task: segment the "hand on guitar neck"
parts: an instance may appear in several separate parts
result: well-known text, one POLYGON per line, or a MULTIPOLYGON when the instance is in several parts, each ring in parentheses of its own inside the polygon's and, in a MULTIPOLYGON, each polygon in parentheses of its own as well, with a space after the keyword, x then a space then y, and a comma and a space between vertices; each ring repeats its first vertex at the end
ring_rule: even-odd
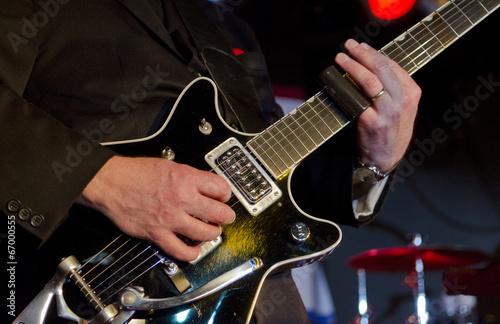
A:
POLYGON ((210 241, 220 235, 221 228, 216 224, 229 224, 235 219, 235 212, 224 203, 230 198, 231 192, 226 181, 217 175, 181 164, 157 158, 132 158, 116 156, 110 159, 87 186, 77 202, 85 206, 93 208, 107 216, 120 230, 129 235, 153 242, 170 255, 180 260, 192 261, 198 256, 199 246, 187 246, 176 234, 180 234, 198 241, 210 241))
POLYGON ((407 72, 396 63, 366 44, 359 44, 353 40, 347 40, 345 46, 352 58, 343 53, 337 54, 336 63, 349 74, 373 102, 372 106, 361 115, 358 121, 358 146, 363 163, 374 166, 382 172, 389 170, 402 158, 408 146, 412 136, 413 126, 421 93, 420 89, 407 72))

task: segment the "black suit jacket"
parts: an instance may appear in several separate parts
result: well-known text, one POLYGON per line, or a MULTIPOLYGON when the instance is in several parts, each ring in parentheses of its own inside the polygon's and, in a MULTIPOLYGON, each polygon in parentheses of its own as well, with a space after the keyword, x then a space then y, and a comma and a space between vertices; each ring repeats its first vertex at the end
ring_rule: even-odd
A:
MULTIPOLYGON (((72 204, 95 174, 114 153, 97 142, 120 140, 145 136, 153 123, 163 103, 168 99, 175 98, 181 91, 200 71, 181 54, 173 43, 164 23, 146 1, 132 0, 71 1, 56 0, 44 2, 25 0, 3 0, 0 6, 0 180, 0 209, 3 213, 16 216, 17 223, 43 241, 47 239, 65 219, 72 204)), ((351 162, 356 153, 352 133, 344 132, 306 163, 297 173, 301 185, 297 189, 299 203, 306 205, 304 209, 342 223, 359 224, 352 215, 351 200, 351 162), (331 196, 339 198, 332 204, 331 196)), ((213 46, 227 52, 233 47, 243 50, 244 54, 236 57, 253 80, 256 94, 261 103, 260 114, 267 124, 273 119, 265 116, 279 115, 271 95, 264 59, 250 29, 231 12, 226 10, 223 16, 212 6, 205 13, 228 47, 213 46)))

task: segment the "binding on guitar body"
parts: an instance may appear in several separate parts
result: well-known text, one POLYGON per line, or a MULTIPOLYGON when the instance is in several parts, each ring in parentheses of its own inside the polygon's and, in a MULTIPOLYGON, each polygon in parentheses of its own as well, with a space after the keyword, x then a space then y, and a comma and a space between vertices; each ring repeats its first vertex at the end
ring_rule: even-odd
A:
MULTIPOLYGON (((336 224, 306 214, 297 206, 289 190, 294 168, 313 151, 341 130, 369 106, 370 102, 355 86, 331 66, 319 76, 326 88, 259 134, 249 134, 236 131, 226 124, 219 114, 216 86, 212 80, 205 78, 196 79, 184 89, 163 126, 157 133, 142 139, 105 144, 120 154, 128 156, 146 156, 170 159, 204 170, 213 170, 226 179, 234 194, 228 203, 238 216, 232 224, 223 226, 222 234, 214 241, 201 243, 201 253, 194 262, 181 262, 164 255, 154 245, 121 235, 106 242, 97 254, 66 257, 59 265, 52 279, 13 323, 18 324, 60 323, 70 321, 83 324, 111 323, 120 324, 138 318, 146 319, 152 323, 248 323, 264 278, 279 270, 305 265, 324 258, 337 246, 341 238, 341 232, 336 224), (201 109, 210 102, 213 109, 201 109), (77 314, 79 309, 86 309, 85 315, 77 314), (53 312, 55 302, 57 314, 53 312)), ((380 50, 412 74, 500 6, 500 0, 458 0, 449 2, 380 50)), ((85 210, 85 217, 93 217, 97 212, 85 210)))

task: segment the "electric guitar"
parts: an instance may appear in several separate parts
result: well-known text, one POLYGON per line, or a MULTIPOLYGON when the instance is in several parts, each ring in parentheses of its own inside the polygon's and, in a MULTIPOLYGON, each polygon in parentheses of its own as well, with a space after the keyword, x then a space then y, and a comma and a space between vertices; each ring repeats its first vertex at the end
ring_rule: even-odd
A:
MULTIPOLYGON (((370 104, 351 82, 344 78, 332 67, 319 76, 325 85, 324 89, 261 133, 251 134, 236 131, 224 122, 219 113, 217 87, 209 78, 198 78, 186 87, 179 97, 161 129, 148 138, 104 144, 123 155, 160 157, 218 173, 230 183, 234 195, 228 203, 237 214, 235 222, 223 227, 223 234, 213 241, 201 243, 201 252, 194 262, 182 262, 171 258, 150 244, 112 231, 106 233, 86 231, 85 240, 78 240, 87 249, 64 255, 52 255, 45 260, 64 259, 58 264, 54 263, 55 275, 13 323, 18 324, 63 323, 73 322, 82 324, 107 323, 159 323, 248 323, 264 279, 270 275, 283 269, 302 266, 325 258, 341 241, 341 231, 335 223, 316 218, 303 212, 295 202, 290 191, 290 183, 295 167, 317 148, 345 127, 370 104), (205 109, 211 103, 213 109, 205 109)), ((412 74, 500 6, 500 0, 454 0, 446 4, 380 50, 412 74)), ((74 212, 96 224, 106 218, 77 205, 74 212)), ((62 250, 73 249, 72 244, 67 244, 62 250)))

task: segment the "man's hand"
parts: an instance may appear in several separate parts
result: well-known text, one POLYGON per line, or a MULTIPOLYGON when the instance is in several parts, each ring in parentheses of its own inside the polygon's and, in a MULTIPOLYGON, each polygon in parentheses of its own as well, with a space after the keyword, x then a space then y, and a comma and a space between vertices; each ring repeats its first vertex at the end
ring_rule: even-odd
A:
POLYGON ((167 253, 177 259, 186 261, 193 260, 198 256, 199 248, 186 245, 176 234, 181 234, 194 240, 201 241, 213 240, 222 232, 219 225, 232 223, 236 217, 234 211, 224 203, 228 201, 231 195, 231 191, 226 181, 218 175, 173 162, 157 158, 138 158, 112 157, 101 169, 87 186, 76 202, 95 209, 108 217, 122 232, 154 243, 167 253))
POLYGON ((353 40, 349 40, 344 44, 352 58, 341 52, 336 57, 336 62, 343 70, 349 74, 369 97, 374 98, 383 88, 385 92, 373 102, 372 106, 361 115, 358 122, 358 146, 363 163, 376 166, 380 171, 386 171, 392 168, 404 155, 411 139, 421 91, 417 85, 404 69, 385 56, 379 53, 367 44, 359 44, 353 40))

